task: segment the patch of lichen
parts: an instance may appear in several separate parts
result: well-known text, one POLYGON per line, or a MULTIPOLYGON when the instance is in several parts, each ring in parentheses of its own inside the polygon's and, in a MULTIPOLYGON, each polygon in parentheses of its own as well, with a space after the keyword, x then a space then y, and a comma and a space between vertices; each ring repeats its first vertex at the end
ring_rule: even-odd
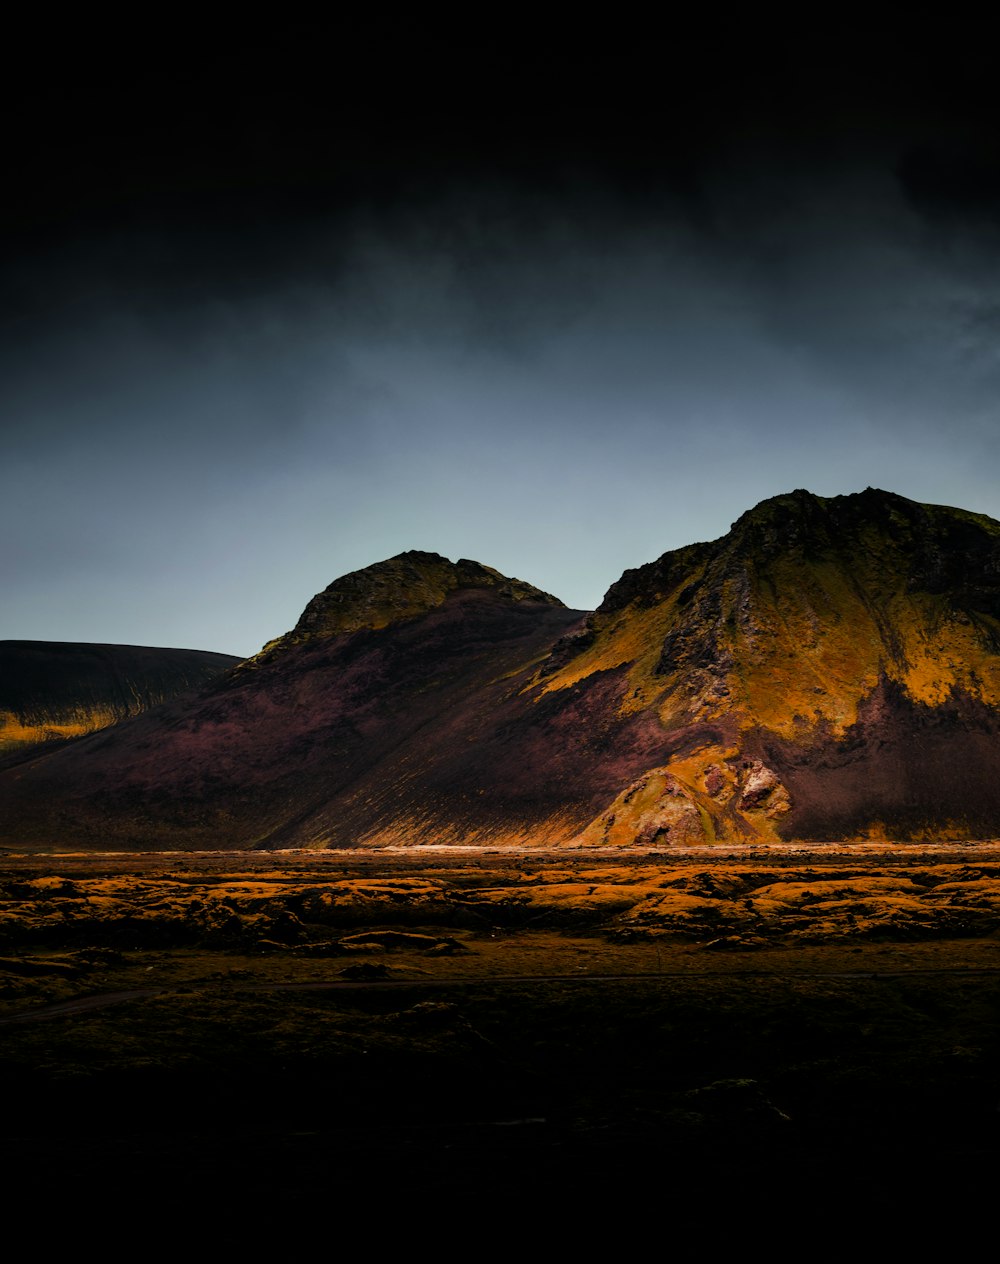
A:
POLYGON ((840 733, 857 720, 858 707, 883 678, 900 683, 915 702, 940 706, 953 692, 964 691, 990 705, 1000 706, 1000 660, 989 642, 995 620, 956 609, 944 595, 908 591, 905 571, 880 567, 877 553, 853 569, 827 561, 805 568, 783 560, 773 565, 766 581, 754 585, 752 623, 732 622, 728 647, 734 664, 729 681, 733 696, 749 724, 761 725, 783 736, 800 740, 825 721, 829 731, 840 733))
POLYGON ((585 845, 623 847, 642 845, 702 845, 707 842, 704 816, 698 809, 697 792, 665 767, 647 771, 618 795, 606 811, 594 820, 581 835, 579 841, 585 845))
POLYGON ((887 654, 878 625, 855 580, 834 563, 824 562, 805 567, 779 559, 764 576, 750 574, 751 600, 749 613, 729 618, 727 647, 733 661, 728 680, 734 702, 746 724, 759 724, 785 736, 801 737, 803 728, 810 728, 825 720, 836 730, 855 722, 858 702, 875 688, 887 654))
POLYGON ((628 786, 579 835, 578 842, 586 846, 710 846, 718 844, 773 843, 783 841, 777 825, 788 808, 788 794, 781 782, 758 760, 747 759, 736 748, 709 744, 675 757, 662 766, 645 771, 628 786))
MULTIPOLYGON (((342 979, 343 957, 388 961, 391 977, 444 980, 561 970, 561 940, 551 938, 536 959, 519 936, 550 932, 603 933, 609 946, 645 936, 705 943, 730 935, 733 947, 791 942, 856 942, 881 936, 907 941, 996 936, 1000 928, 1000 872, 996 850, 981 847, 957 860, 861 847, 806 854, 781 847, 721 863, 646 854, 626 863, 583 852, 536 860, 537 853, 499 853, 456 868, 452 858, 422 858, 424 873, 413 856, 351 858, 338 865, 286 873, 284 881, 266 881, 260 872, 217 874, 210 858, 195 858, 182 880, 152 871, 102 879, 99 858, 65 858, 63 876, 30 871, 28 857, 0 873, 0 904, 10 915, 0 967, 0 1013, 18 1014, 25 1005, 138 987, 159 992, 193 985, 224 1001, 250 977, 263 985, 335 983, 342 979), (214 907, 241 924, 210 935, 214 907), (161 921, 154 941, 141 932, 154 911, 161 921), (274 930, 291 926, 297 933, 274 938, 274 930)), ((621 967, 595 946, 592 963, 613 974, 621 967)))
POLYGON ((116 712, 111 708, 89 707, 61 708, 50 715, 25 716, 9 711, 0 711, 0 754, 35 744, 85 735, 115 723, 124 718, 124 711, 116 712))
POLYGON ((663 639, 676 617, 674 595, 649 609, 628 608, 612 616, 592 615, 588 625, 596 634, 592 644, 573 657, 566 666, 543 678, 541 692, 547 693, 570 688, 596 673, 627 666, 629 687, 621 704, 621 712, 625 714, 644 709, 664 692, 665 682, 654 674, 663 639))

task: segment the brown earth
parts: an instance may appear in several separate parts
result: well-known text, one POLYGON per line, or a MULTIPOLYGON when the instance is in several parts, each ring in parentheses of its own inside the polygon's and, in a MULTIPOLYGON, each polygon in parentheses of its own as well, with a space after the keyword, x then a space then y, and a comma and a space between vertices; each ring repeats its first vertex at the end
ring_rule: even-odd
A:
POLYGON ((729 1200, 778 1182, 784 1194, 840 1187, 891 1189, 917 1165, 938 1190, 959 1177, 966 1192, 994 1178, 1000 1078, 1000 846, 973 844, 958 848, 761 848, 730 852, 723 864, 703 853, 645 852, 626 867, 617 853, 462 851, 249 854, 4 856, 0 861, 0 1021, 5 1112, 0 1152, 10 1196, 30 1196, 33 1172, 87 1202, 110 1184, 127 1203, 165 1185, 187 1206, 252 1205, 254 1232, 281 1232, 294 1208, 324 1204, 332 1189, 358 1207, 411 1200, 426 1210, 529 1189, 572 1200, 586 1181, 610 1201, 655 1199, 679 1223, 724 1186, 729 1200))

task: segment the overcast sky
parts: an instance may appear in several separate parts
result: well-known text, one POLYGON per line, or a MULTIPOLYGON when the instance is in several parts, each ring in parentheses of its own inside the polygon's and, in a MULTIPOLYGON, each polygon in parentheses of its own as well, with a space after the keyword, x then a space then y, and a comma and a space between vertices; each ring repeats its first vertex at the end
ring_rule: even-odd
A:
POLYGON ((753 503, 799 486, 827 496, 878 486, 923 501, 958 505, 1000 517, 1000 192, 989 59, 954 44, 859 56, 844 43, 819 57, 804 44, 772 49, 748 65, 736 46, 711 59, 712 44, 502 54, 477 42, 412 47, 411 32, 364 29, 337 45, 336 78, 319 76, 313 31, 238 46, 179 44, 93 78, 65 48, 46 82, 14 86, 23 126, 15 147, 16 194, 5 212, 0 400, 3 435, 0 499, 5 552, 0 637, 181 646, 247 654, 293 625, 310 596, 338 576, 411 547, 475 559, 552 591, 573 607, 593 608, 620 573, 690 541, 716 538, 753 503))

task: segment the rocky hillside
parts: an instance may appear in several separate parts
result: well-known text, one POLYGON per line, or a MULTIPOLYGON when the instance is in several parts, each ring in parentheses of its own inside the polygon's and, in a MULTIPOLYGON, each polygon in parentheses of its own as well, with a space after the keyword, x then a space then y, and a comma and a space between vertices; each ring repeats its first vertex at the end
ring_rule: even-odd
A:
POLYGON ((99 733, 0 776, 6 844, 199 847, 368 846, 390 843, 570 843, 622 846, 807 839, 987 837, 1000 833, 1000 524, 982 516, 869 491, 825 499, 800 490, 765 502, 742 516, 724 538, 671 552, 620 577, 595 613, 571 612, 547 594, 474 563, 411 552, 338 580, 310 603, 296 628, 197 696, 99 733))
POLYGON ((114 645, 0 640, 0 755, 22 751, 37 744, 88 733, 120 721, 203 685, 241 660, 232 656, 201 651, 114 645))
POLYGON ((312 601, 297 628, 197 696, 133 719, 0 776, 2 840, 10 845, 178 847, 345 846, 395 839, 425 842, 446 821, 451 840, 498 830, 526 838, 562 805, 563 790, 543 791, 508 728, 523 717, 522 691, 554 642, 583 617, 547 594, 474 563, 451 561, 429 553, 407 553, 341 579, 312 601))
POLYGON ((619 579, 573 643, 559 647, 539 679, 546 694, 570 690, 603 673, 620 672, 627 681, 623 711, 654 716, 670 738, 670 758, 641 774, 586 831, 587 840, 809 838, 990 835, 1000 829, 1000 524, 982 516, 869 489, 858 495, 822 498, 801 490, 766 501, 741 517, 724 539, 671 552, 619 579))

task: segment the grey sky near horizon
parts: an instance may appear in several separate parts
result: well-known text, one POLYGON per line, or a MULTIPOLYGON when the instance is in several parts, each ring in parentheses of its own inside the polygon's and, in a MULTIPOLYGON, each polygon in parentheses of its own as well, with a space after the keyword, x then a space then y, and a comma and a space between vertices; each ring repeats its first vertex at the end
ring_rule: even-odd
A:
POLYGON ((551 591, 571 606, 592 609, 621 572, 691 541, 716 538, 757 501, 799 487, 830 496, 878 486, 924 502, 952 504, 1000 518, 1000 266, 995 208, 961 191, 954 201, 920 198, 901 163, 915 136, 898 125, 807 155, 773 137, 720 146, 702 166, 696 194, 659 189, 641 196, 582 176, 554 190, 459 179, 414 198, 222 227, 217 220, 175 230, 148 220, 91 224, 13 262, 6 273, 16 297, 0 348, 0 514, 6 543, 0 638, 179 646, 247 655, 294 624, 310 596, 340 575, 410 548, 472 558, 551 591))

